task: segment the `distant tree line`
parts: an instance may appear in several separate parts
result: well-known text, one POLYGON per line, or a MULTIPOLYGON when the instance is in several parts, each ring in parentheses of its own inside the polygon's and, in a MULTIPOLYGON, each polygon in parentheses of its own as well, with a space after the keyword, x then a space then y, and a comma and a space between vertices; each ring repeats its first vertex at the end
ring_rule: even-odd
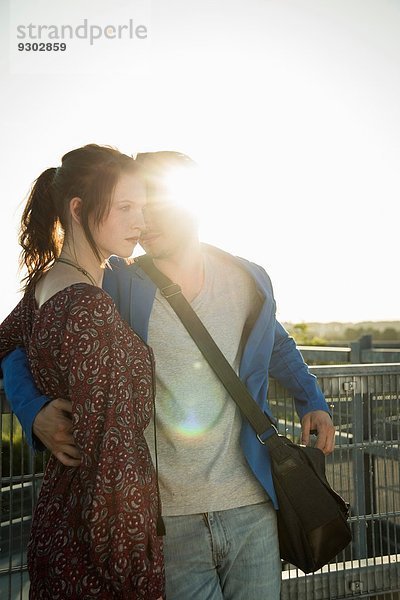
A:
POLYGON ((306 323, 298 323, 296 324, 289 324, 287 327, 289 333, 295 340, 298 345, 315 346, 322 346, 329 345, 329 342, 324 338, 314 334, 306 323))
POLYGON ((352 341, 359 339, 362 335, 372 335, 373 340, 376 341, 380 340, 383 341, 395 341, 400 340, 400 331, 392 327, 388 327, 383 330, 376 329, 372 328, 356 327, 350 327, 346 328, 341 339, 345 340, 352 341))
POLYGON ((307 323, 288 323, 284 325, 298 345, 306 345, 323 346, 341 343, 346 344, 359 339, 364 335, 371 335, 374 343, 381 341, 391 342, 398 341, 400 347, 400 328, 390 326, 386 327, 378 327, 359 325, 349 326, 344 323, 342 328, 336 323, 330 327, 329 324, 307 323))

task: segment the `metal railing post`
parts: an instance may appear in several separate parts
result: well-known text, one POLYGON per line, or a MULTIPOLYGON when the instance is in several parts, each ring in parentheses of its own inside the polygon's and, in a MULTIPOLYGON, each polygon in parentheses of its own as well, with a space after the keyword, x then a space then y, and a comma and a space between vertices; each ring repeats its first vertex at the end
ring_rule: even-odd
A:
POLYGON ((350 362, 353 364, 360 364, 363 362, 362 355, 363 350, 372 349, 372 335, 363 335, 358 341, 350 342, 350 362))

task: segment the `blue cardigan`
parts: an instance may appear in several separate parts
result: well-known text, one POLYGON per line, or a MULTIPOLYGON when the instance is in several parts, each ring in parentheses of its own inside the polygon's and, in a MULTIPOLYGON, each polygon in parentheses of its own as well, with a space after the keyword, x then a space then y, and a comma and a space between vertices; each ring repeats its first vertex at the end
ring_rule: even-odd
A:
MULTIPOLYGON (((276 306, 270 278, 263 268, 244 259, 235 257, 209 245, 204 245, 204 251, 218 254, 228 260, 234 261, 252 277, 263 300, 260 312, 246 343, 240 364, 239 375, 258 404, 272 418, 267 401, 268 380, 269 376, 274 377, 293 394, 300 419, 307 413, 316 410, 330 412, 314 375, 311 374, 293 340, 275 317, 276 306)), ((143 339, 147 341, 149 321, 156 290, 153 283, 136 263, 127 266, 124 260, 112 259, 112 270, 106 270, 103 287, 112 296, 122 316, 143 339)), ((32 436, 32 424, 37 413, 48 400, 45 396, 40 395, 31 378, 25 353, 22 349, 18 349, 2 360, 5 392, 15 413, 19 419, 29 442, 34 447, 40 450, 41 446, 32 436)), ((267 448, 259 442, 249 423, 243 419, 240 442, 247 460, 253 472, 277 507, 276 497, 272 481, 269 457, 267 448)))

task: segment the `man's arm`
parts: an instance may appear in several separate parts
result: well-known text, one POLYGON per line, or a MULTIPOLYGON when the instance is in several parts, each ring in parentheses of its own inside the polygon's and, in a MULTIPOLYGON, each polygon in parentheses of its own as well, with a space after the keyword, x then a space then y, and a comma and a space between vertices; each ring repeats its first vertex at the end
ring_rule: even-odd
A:
POLYGON ((316 377, 310 373, 308 367, 304 361, 294 341, 278 321, 276 326, 274 347, 270 363, 270 374, 293 394, 297 411, 301 420, 302 434, 302 443, 308 444, 311 431, 317 431, 317 438, 316 447, 321 449, 325 454, 329 454, 333 451, 335 443, 335 429, 331 419, 329 409, 322 392, 318 385, 316 377))
POLYGON ((21 346, 3 358, 1 365, 3 373, 5 394, 24 431, 28 443, 36 450, 43 450, 47 447, 65 466, 80 466, 80 455, 75 445, 72 434, 71 411, 71 403, 66 400, 58 399, 51 401, 45 396, 41 394, 35 385, 29 367, 25 351, 21 346))

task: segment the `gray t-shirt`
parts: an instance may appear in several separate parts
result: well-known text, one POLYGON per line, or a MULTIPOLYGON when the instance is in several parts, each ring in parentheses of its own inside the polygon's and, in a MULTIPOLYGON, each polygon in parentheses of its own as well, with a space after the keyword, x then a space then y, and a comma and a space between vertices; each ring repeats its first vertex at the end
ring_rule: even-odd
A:
MULTIPOLYGON (((222 510, 263 502, 268 497, 250 470, 239 444, 241 417, 238 408, 205 360, 169 304, 157 291, 150 318, 148 342, 155 354, 156 374, 157 447, 158 451, 159 479, 163 511, 166 516, 190 514, 222 510)), ((251 277, 232 262, 215 255, 205 255, 205 280, 202 290, 192 302, 192 306, 232 366, 238 372, 243 344, 243 331, 246 323, 255 316, 259 303, 258 295, 251 277)), ((152 422, 146 431, 146 437, 154 460, 154 430, 152 422)))

